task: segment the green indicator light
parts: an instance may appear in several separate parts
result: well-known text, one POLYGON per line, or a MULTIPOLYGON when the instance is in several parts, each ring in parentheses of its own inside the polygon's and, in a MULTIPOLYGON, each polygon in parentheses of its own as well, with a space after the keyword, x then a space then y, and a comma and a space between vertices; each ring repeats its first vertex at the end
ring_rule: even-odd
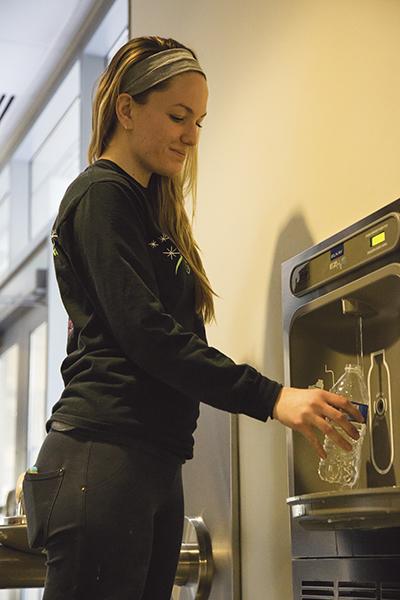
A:
POLYGON ((384 242, 386 238, 386 236, 385 231, 382 231, 371 238, 370 243, 371 247, 374 247, 384 242))

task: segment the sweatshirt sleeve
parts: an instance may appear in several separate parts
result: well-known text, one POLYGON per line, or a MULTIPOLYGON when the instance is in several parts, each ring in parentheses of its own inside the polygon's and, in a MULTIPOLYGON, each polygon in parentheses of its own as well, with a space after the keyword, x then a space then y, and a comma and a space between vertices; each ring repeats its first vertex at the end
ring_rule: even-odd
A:
POLYGON ((221 352, 207 344, 203 327, 201 337, 195 333, 187 331, 167 312, 160 301, 157 281, 147 248, 144 214, 140 199, 125 192, 114 183, 102 182, 92 185, 78 204, 70 219, 60 225, 59 243, 80 277, 82 286, 94 307, 111 332, 117 343, 133 363, 155 378, 186 396, 228 412, 241 413, 263 421, 272 416, 273 407, 282 385, 265 377, 248 364, 236 364, 221 352))

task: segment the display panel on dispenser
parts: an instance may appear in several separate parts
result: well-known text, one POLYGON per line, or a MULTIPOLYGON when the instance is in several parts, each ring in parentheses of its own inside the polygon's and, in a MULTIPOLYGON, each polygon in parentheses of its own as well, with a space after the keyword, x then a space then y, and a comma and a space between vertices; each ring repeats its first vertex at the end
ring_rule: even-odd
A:
POLYGON ((400 243, 400 222, 398 213, 393 213, 336 244, 330 248, 314 256, 307 261, 296 266, 291 273, 290 285, 293 295, 300 296, 352 271, 367 263, 396 249, 400 243))

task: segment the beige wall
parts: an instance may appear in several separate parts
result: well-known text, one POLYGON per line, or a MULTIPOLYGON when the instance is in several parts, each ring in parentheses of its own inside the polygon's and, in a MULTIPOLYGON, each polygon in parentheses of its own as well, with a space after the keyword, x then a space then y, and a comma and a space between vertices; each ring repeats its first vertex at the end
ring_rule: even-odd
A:
MULTIPOLYGON (((132 35, 156 34, 175 37, 194 48, 207 73, 210 87, 209 113, 202 133, 197 234, 211 281, 221 298, 217 300, 218 325, 208 329, 210 342, 239 362, 249 362, 273 378, 282 379, 280 287, 280 265, 281 261, 400 196, 400 34, 400 1, 390 0, 132 0, 132 35)), ((284 430, 277 423, 264 424, 240 417, 243 600, 286 600, 291 597, 289 536, 286 506, 286 466, 284 430)))

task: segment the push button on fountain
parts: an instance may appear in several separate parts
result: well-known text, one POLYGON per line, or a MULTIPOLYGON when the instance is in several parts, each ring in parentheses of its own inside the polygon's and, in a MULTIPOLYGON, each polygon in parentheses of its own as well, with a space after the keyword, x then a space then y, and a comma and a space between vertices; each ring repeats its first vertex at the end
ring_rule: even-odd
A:
POLYGON ((375 401, 374 406, 375 414, 378 416, 383 417, 387 411, 387 402, 386 398, 382 397, 380 397, 375 401))

